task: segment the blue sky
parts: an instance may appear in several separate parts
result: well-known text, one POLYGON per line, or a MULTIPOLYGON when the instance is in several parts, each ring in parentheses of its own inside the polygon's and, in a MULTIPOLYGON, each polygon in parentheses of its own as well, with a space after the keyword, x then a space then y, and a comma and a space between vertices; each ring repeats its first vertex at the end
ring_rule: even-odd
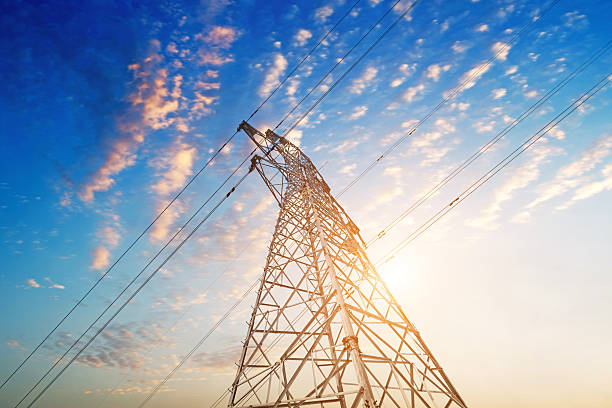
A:
MULTIPOLYGON (((340 1, 287 2, 229 1, 187 2, 108 2, 14 3, 2 12, 0 114, 2 141, 0 168, 0 236, 2 240, 0 377, 4 379, 259 104, 353 3, 340 1)), ((609 344, 612 282, 609 258, 612 194, 612 158, 611 89, 606 87, 380 270, 470 407, 571 406, 605 407, 612 403, 609 344)), ((335 195, 472 73, 481 73, 339 200, 368 239, 610 40, 612 4, 594 1, 575 3, 561 0, 513 43, 513 36, 552 2, 516 1, 421 1, 289 135, 321 169, 335 195)), ((136 406, 261 273, 278 208, 256 174, 250 176, 37 404, 45 407, 136 406)), ((252 148, 246 136, 240 133, 153 228, 0 394, 3 405, 15 404, 27 389, 210 194, 252 148)), ((605 53, 465 171, 367 251, 375 261, 609 72, 612 55, 605 53)), ((207 406, 230 384, 252 297, 248 297, 149 405, 207 406)), ((285 114, 393 3, 363 0, 250 122, 261 130, 274 127, 285 114)), ((297 119, 340 76, 409 3, 402 1, 280 129, 297 119)))

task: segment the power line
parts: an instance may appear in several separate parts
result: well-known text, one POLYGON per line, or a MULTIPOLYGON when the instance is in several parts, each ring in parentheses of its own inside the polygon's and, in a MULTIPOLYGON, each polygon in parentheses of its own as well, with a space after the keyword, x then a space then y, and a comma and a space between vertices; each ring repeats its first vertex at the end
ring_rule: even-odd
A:
MULTIPOLYGON (((235 264, 246 251, 254 242, 256 240, 252 240, 245 245, 239 252, 236 256, 223 271, 219 274, 203 289, 203 293, 205 293, 215 285, 221 277, 231 270, 231 266, 235 264)), ((168 327, 163 335, 164 336, 171 332, 186 315, 190 311, 194 304, 190 304, 175 320, 173 324, 168 327)), ((106 400, 107 397, 111 395, 121 386, 127 381, 127 372, 126 375, 114 386, 112 390, 108 391, 105 398, 99 403, 98 407, 102 405, 106 400)))
POLYGON ((488 68, 499 55, 508 51, 509 46, 515 42, 528 30, 557 4, 561 0, 554 0, 538 17, 534 19, 517 32, 509 42, 500 47, 498 51, 483 64, 480 64, 477 69, 458 86, 455 88, 421 119, 417 123, 414 127, 390 146, 375 160, 363 170, 360 174, 341 190, 337 197, 341 196, 360 180, 368 173, 381 161, 390 153, 398 147, 404 140, 410 136, 424 123, 439 110, 450 100, 460 93, 465 87, 480 75, 484 70, 488 68))
POLYGON ((141 404, 139 404, 138 408, 144 407, 149 401, 166 383, 182 366, 197 350, 231 314, 256 286, 259 280, 255 280, 247 290, 243 294, 225 313, 200 340, 167 375, 162 381, 158 383, 141 404))
POLYGON ((131 301, 158 272, 178 251, 187 241, 210 217, 230 196, 246 178, 252 172, 250 171, 243 175, 233 187, 229 191, 210 211, 194 228, 164 260, 141 284, 122 304, 103 325, 87 342, 71 359, 60 371, 37 395, 29 404, 28 408, 32 407, 33 405, 52 385, 65 371, 110 323, 131 301))
MULTIPOLYGON (((187 226, 237 172, 248 159, 252 153, 251 152, 243 161, 223 182, 215 191, 181 227, 175 233, 147 264, 141 270, 123 289, 103 311, 72 344, 64 353, 46 372, 29 390, 15 406, 15 408, 19 406, 33 391, 81 340, 86 334, 104 315, 119 299, 128 289, 144 272, 187 226)), ((236 186, 205 216, 204 221, 208 219, 225 199, 227 199, 236 187, 236 186)), ((82 352, 83 348, 79 353, 82 352)))
POLYGON ((389 223, 375 236, 367 242, 366 247, 370 246, 384 236, 404 219, 466 168, 505 136, 520 123, 533 113, 572 80, 594 62, 606 53, 612 46, 612 41, 607 41, 609 42, 599 49, 573 71, 549 90, 536 102, 504 128, 497 133, 494 137, 478 149, 469 157, 453 170, 449 174, 426 193, 409 206, 407 209, 389 223))
POLYGON ((397 253, 403 249, 444 216, 456 207, 479 188, 513 161, 522 153, 529 148, 541 138, 591 98, 610 82, 611 74, 607 74, 585 93, 567 107, 544 126, 521 144, 512 152, 457 196, 451 203, 444 207, 422 224, 397 245, 385 254, 376 264, 378 266, 387 263, 397 255, 397 253))
MULTIPOLYGON (((233 139, 238 133, 238 129, 226 140, 198 171, 167 204, 161 211, 104 273, 98 279, 76 303, 60 320, 56 325, 0 385, 0 391, 40 348, 61 325, 99 284, 152 227, 158 220, 195 180, 214 160, 233 139)), ((362 0, 357 0, 342 16, 325 34, 317 43, 261 103, 249 116, 249 120, 256 114, 303 64, 325 40, 350 13, 357 5, 362 0)))

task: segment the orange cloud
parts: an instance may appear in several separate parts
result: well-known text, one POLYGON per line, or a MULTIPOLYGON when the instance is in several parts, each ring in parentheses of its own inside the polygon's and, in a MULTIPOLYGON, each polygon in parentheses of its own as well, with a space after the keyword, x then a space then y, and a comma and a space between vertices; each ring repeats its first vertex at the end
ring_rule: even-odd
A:
POLYGON ((92 254, 93 256, 92 262, 89 268, 95 270, 100 270, 105 268, 109 265, 110 261, 110 252, 105 246, 101 245, 94 249, 92 254))

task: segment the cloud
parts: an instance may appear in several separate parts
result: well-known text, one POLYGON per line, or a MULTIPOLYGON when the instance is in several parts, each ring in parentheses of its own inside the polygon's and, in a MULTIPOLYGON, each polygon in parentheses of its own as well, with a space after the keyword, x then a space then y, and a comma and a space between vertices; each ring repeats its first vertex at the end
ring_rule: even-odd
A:
POLYGON ((487 24, 482 24, 475 27, 475 31, 480 32, 484 32, 488 31, 489 27, 487 24))
POLYGON ((21 347, 20 343, 16 340, 8 340, 4 343, 10 348, 21 348, 21 347))
POLYGON ((214 26, 208 33, 201 37, 204 42, 208 43, 221 48, 230 48, 232 44, 237 38, 237 34, 236 30, 232 27, 226 26, 214 26))
POLYGON ((213 352, 205 352, 194 354, 191 361, 201 369, 224 370, 228 370, 233 369, 235 363, 239 358, 242 347, 240 346, 234 346, 221 350, 217 350, 213 352))
POLYGON ((539 178, 540 174, 540 167, 550 161, 550 156, 561 154, 561 149, 550 146, 541 140, 531 148, 529 157, 526 163, 518 167, 513 169, 502 185, 495 190, 493 200, 489 206, 483 211, 479 217, 471 218, 467 220, 466 225, 473 227, 492 230, 498 227, 496 223, 502 210, 502 204, 512 199, 516 191, 524 188, 531 183, 539 178))
POLYGON ((132 322, 128 324, 113 324, 103 331, 94 344, 87 349, 87 353, 80 356, 77 361, 81 364, 96 368, 102 367, 111 368, 115 367, 135 371, 139 371, 153 363, 150 357, 142 357, 155 345, 168 345, 168 341, 164 337, 162 328, 156 322, 144 322, 132 322))
POLYGON ((403 94, 402 97, 405 101, 409 102, 413 102, 420 94, 422 94, 425 88, 423 84, 419 84, 419 85, 412 87, 408 88, 403 94))
POLYGON ((127 97, 133 109, 126 116, 118 120, 118 126, 120 133, 117 139, 111 142, 103 163, 90 177, 88 181, 83 185, 78 194, 80 199, 86 202, 90 202, 94 200, 95 193, 107 191, 115 184, 117 175, 122 171, 136 162, 138 148, 144 141, 146 127, 153 129, 161 129, 166 128, 175 122, 174 118, 168 116, 177 111, 181 94, 182 76, 178 75, 169 78, 166 68, 159 68, 162 59, 157 52, 159 48, 159 42, 152 41, 152 52, 142 65, 134 64, 129 67, 134 73, 134 77, 136 84, 136 90, 127 97), (174 87, 169 91, 169 83, 174 87))
POLYGON ((435 83, 439 80, 441 72, 445 72, 449 70, 451 67, 450 63, 442 66, 435 64, 434 65, 430 65, 426 70, 426 77, 432 79, 435 83))
MULTIPOLYGON (((189 177, 193 172, 193 165, 197 155, 197 149, 193 146, 185 142, 179 137, 172 145, 165 154, 150 163, 156 170, 157 181, 151 186, 151 190, 156 193, 158 203, 156 207, 156 212, 159 213, 166 207, 167 198, 170 193, 174 193, 180 190, 186 183, 189 177)), ((170 230, 175 221, 182 213, 184 209, 184 203, 176 201, 171 207, 167 209, 162 217, 156 222, 151 230, 150 237, 153 241, 158 241, 166 239, 169 236, 170 230)))
POLYGON ((39 288, 41 287, 39 283, 37 283, 35 279, 28 279, 26 282, 27 286, 33 288, 39 288))
POLYGON ((167 153, 153 162, 153 166, 158 170, 157 177, 160 179, 152 186, 152 190, 159 195, 165 196, 172 192, 178 191, 186 182, 188 178, 192 173, 193 164, 196 157, 197 149, 193 146, 182 141, 182 138, 178 138, 167 153))
POLYGON ((135 163, 136 155, 132 150, 139 144, 139 140, 119 140, 113 143, 111 150, 107 155, 104 163, 91 177, 89 182, 84 185, 78 195, 80 199, 86 202, 93 201, 95 193, 109 190, 115 182, 115 176, 128 167, 135 163))
POLYGON ((468 71, 464 73, 460 80, 461 85, 465 82, 463 90, 471 89, 476 83, 489 69, 490 65, 486 63, 482 63, 477 65, 468 71))
POLYGON ((517 72, 518 68, 519 67, 515 65, 510 67, 505 71, 505 75, 511 75, 517 72))
MULTIPOLYGON (((587 185, 588 179, 584 176, 592 170, 607 157, 612 153, 612 135, 606 134, 601 137, 581 153, 576 160, 558 170, 553 179, 539 186, 538 191, 538 197, 527 205, 526 208, 531 210, 545 202, 562 195, 568 191, 577 188, 581 185, 587 185)), ((586 196, 587 188, 580 196, 586 196)))
POLYGON ((409 76, 416 70, 416 63, 412 63, 414 64, 401 64, 398 69, 403 75, 400 77, 393 80, 390 84, 391 87, 396 87, 402 84, 406 79, 409 76))
POLYGON ((506 89, 502 88, 497 88, 499 89, 494 89, 492 90, 493 98, 495 99, 499 99, 505 96, 507 92, 506 89))
POLYGON ((52 282, 50 278, 49 277, 45 277, 45 281, 49 284, 48 288, 54 289, 58 289, 62 290, 65 289, 65 286, 52 282))
POLYGON ((343 166, 339 171, 340 174, 351 175, 353 175, 354 170, 356 169, 357 165, 353 163, 353 164, 343 166))
POLYGON ((333 15, 333 8, 329 5, 325 5, 315 10, 314 16, 316 20, 322 23, 326 22, 329 16, 333 15))
POLYGON ((374 80, 378 72, 378 69, 374 67, 367 67, 364 71, 360 77, 353 80, 349 88, 350 92, 356 94, 361 94, 366 87, 374 80))
POLYGON ((200 65, 205 65, 220 66, 230 62, 234 61, 233 57, 229 56, 225 56, 221 55, 218 51, 213 51, 202 49, 198 54, 198 61, 200 65))
POLYGON ((533 98, 537 96, 538 94, 539 93, 535 90, 531 90, 533 91, 526 92, 525 95, 528 98, 533 98))
POLYGON ((281 53, 277 53, 274 57, 272 65, 270 66, 266 75, 263 83, 260 87, 258 91, 259 96, 263 98, 267 96, 278 85, 280 78, 284 73, 287 66, 287 61, 281 53))
POLYGON ((368 109, 367 106, 356 106, 353 110, 349 117, 350 120, 354 120, 365 115, 368 109))
POLYGON ((203 44, 197 51, 197 62, 202 65, 220 66, 230 62, 234 61, 233 57, 225 52, 224 50, 229 49, 238 36, 238 32, 232 27, 224 26, 213 26, 208 32, 197 34, 194 38, 202 40, 203 44))
POLYGON ((574 195, 571 200, 574 201, 582 200, 590 198, 597 194, 608 190, 612 190, 612 162, 602 169, 602 174, 604 177, 600 180, 589 183, 577 189, 574 195))
POLYGON ((96 270, 100 270, 105 268, 109 265, 110 261, 110 252, 104 245, 100 245, 94 249, 92 253, 93 258, 89 269, 96 270))
POLYGON ((466 50, 470 47, 464 43, 466 42, 456 41, 451 47, 454 53, 462 53, 466 51, 466 50))
POLYGON ((294 38, 295 43, 299 46, 304 46, 312 36, 311 32, 305 29, 299 29, 294 38))
POLYGON ((192 119, 198 119, 204 116, 212 114, 214 111, 212 106, 218 98, 217 96, 208 96, 196 91, 193 98, 192 105, 190 111, 192 119))
POLYGON ((511 48, 509 44, 501 42, 495 42, 491 48, 491 49, 496 57, 498 59, 501 61, 505 61, 509 52, 511 48))
POLYGON ((581 14, 577 11, 571 11, 573 12, 568 12, 563 15, 562 19, 565 26, 571 28, 575 28, 579 30, 586 29, 589 24, 588 20, 584 14, 581 14))

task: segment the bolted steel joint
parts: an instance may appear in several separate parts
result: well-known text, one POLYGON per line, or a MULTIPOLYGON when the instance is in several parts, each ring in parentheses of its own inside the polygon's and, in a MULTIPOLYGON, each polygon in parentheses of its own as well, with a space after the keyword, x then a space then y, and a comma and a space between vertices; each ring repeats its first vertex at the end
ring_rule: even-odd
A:
POLYGON ((342 341, 345 348, 346 349, 350 352, 350 351, 355 350, 360 351, 359 349, 358 340, 357 336, 345 336, 342 341))

